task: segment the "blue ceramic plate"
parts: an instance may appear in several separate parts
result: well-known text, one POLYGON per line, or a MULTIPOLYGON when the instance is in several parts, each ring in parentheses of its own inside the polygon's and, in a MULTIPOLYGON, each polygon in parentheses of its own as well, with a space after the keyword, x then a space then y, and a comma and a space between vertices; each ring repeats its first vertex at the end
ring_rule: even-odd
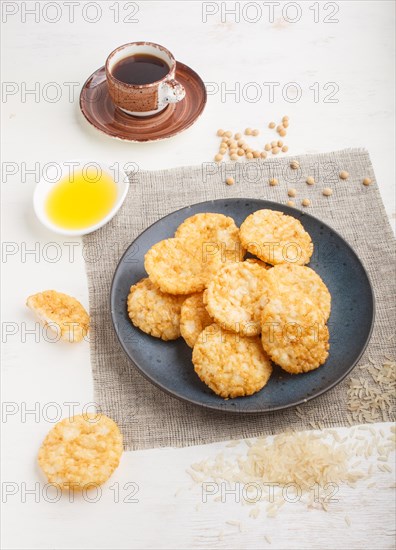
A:
POLYGON ((253 413, 274 411, 297 405, 320 395, 334 387, 350 372, 359 360, 369 341, 374 321, 374 295, 368 276, 357 255, 341 236, 328 226, 312 216, 290 207, 263 200, 241 199, 227 199, 200 203, 177 211, 159 220, 142 233, 130 246, 121 259, 114 274, 111 290, 111 309, 113 324, 122 347, 131 361, 131 368, 136 368, 151 382, 172 396, 197 405, 217 410, 241 413, 253 413), (332 312, 329 320, 330 342, 330 352, 326 363, 312 372, 293 376, 276 367, 268 383, 260 392, 248 397, 225 400, 213 393, 195 374, 191 359, 192 351, 181 338, 171 342, 165 342, 147 335, 132 325, 127 314, 126 300, 129 293, 130 286, 146 276, 144 268, 144 255, 152 245, 161 240, 173 236, 176 229, 187 217, 202 212, 218 212, 232 217, 239 226, 249 214, 264 208, 281 211, 299 219, 312 238, 315 252, 309 265, 321 276, 329 289, 332 297, 332 312))

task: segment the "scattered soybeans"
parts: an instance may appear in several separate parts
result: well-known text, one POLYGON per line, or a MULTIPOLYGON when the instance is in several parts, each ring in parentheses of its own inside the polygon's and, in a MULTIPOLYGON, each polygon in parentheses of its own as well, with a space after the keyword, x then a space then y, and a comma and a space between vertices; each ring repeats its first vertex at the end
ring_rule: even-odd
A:
POLYGON ((287 201, 286 205, 292 207, 296 206, 295 205, 295 202, 291 200, 287 201))
POLYGON ((327 187, 328 188, 324 188, 322 192, 324 196, 331 196, 333 192, 332 189, 327 187))
MULTIPOLYGON (((234 133, 229 130, 219 128, 215 134, 221 138, 218 152, 213 159, 219 163, 223 161, 227 151, 230 159, 234 161, 241 159, 244 157, 249 160, 259 158, 266 159, 269 151, 274 155, 283 152, 287 152, 288 148, 281 139, 265 144, 262 151, 251 148, 243 139, 243 134, 249 136, 260 136, 260 129, 247 127, 243 132, 238 132, 234 133)), ((289 116, 284 116, 281 123, 277 125, 272 121, 267 125, 271 129, 275 129, 282 136, 286 135, 285 129, 289 122, 289 116)), ((368 178, 364 178, 363 185, 369 185, 372 181, 368 178)), ((294 169, 300 168, 298 162, 294 169)), ((273 179, 276 183, 270 185, 277 185, 277 180, 273 179)), ((298 161, 293 161, 291 165, 293 169, 292 164, 298 161)), ((225 182, 229 185, 233 184, 225 182)))
POLYGON ((365 177, 367 178, 364 178, 362 184, 363 182, 363 185, 367 186, 371 185, 372 181, 369 177, 365 177))
POLYGON ((316 183, 315 182, 314 177, 310 176, 308 178, 307 176, 306 182, 308 185, 312 185, 316 183))
POLYGON ((295 188, 292 188, 288 189, 288 196, 291 197, 296 197, 297 193, 297 190, 295 188))
POLYGON ((340 178, 344 180, 348 179, 349 175, 350 174, 346 171, 341 171, 339 175, 340 178))
POLYGON ((275 186, 278 185, 278 179, 274 178, 271 178, 269 181, 269 185, 271 186, 275 186))
POLYGON ((300 165, 298 161, 296 160, 292 160, 290 164, 290 166, 291 168, 296 170, 300 168, 300 165))
POLYGON ((229 185, 233 185, 235 182, 234 178, 230 177, 229 176, 226 180, 226 184, 229 185))
POLYGON ((310 199, 306 198, 304 199, 303 199, 301 204, 303 205, 301 206, 307 207, 311 205, 311 203, 310 199))

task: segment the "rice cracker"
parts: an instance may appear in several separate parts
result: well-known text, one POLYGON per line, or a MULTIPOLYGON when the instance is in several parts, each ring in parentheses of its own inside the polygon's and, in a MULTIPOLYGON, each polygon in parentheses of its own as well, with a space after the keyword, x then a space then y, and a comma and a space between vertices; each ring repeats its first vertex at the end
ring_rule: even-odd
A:
POLYGON ((209 325, 213 323, 213 321, 208 312, 203 301, 203 292, 192 295, 186 298, 181 308, 180 329, 181 334, 189 347, 193 348, 197 340, 200 333, 209 325))
POLYGON ((196 373, 202 381, 218 395, 226 399, 254 394, 263 388, 268 381, 272 372, 271 362, 261 346, 259 337, 246 337, 223 330, 217 324, 212 324, 204 329, 194 346, 192 359, 196 373))
POLYGON ((244 262, 225 264, 210 282, 204 294, 204 302, 211 317, 220 325, 227 330, 249 336, 259 335, 261 331, 261 315, 263 307, 268 301, 269 297, 268 293, 270 288, 267 270, 263 266, 254 262, 246 261, 244 262))
POLYGON ((262 320, 262 344, 269 357, 284 370, 292 374, 307 372, 317 368, 325 362, 328 356, 329 344, 329 334, 322 311, 317 306, 306 294, 280 294, 272 297, 263 309, 262 320))
POLYGON ((319 275, 313 270, 306 266, 300 266, 292 264, 280 264, 273 267, 268 274, 274 292, 284 294, 288 296, 304 293, 317 305, 322 312, 326 321, 328 320, 331 310, 331 296, 327 287, 319 275))
POLYGON ((79 301, 72 296, 52 290, 47 290, 28 297, 26 304, 37 315, 44 325, 49 327, 55 333, 59 334, 61 339, 72 343, 81 342, 88 333, 89 329, 90 318, 88 313, 79 301))
POLYGON ((265 209, 254 212, 248 216, 242 224, 240 230, 240 238, 243 246, 251 253, 257 256, 263 261, 273 265, 287 263, 291 263, 301 265, 308 263, 313 252, 313 244, 310 236, 305 230, 300 221, 293 217, 283 214, 282 212, 265 209))
POLYGON ((144 265, 151 281, 163 292, 171 294, 189 294, 202 291, 207 285, 210 279, 221 265, 221 255, 218 251, 212 254, 213 248, 203 251, 192 242, 187 239, 175 238, 171 238, 159 242, 149 249, 145 256, 144 265))
POLYGON ((73 489, 80 490, 87 489, 91 486, 99 486, 108 480, 118 466, 123 450, 123 442, 121 433, 114 421, 104 415, 88 413, 64 419, 56 424, 50 431, 43 442, 38 455, 38 461, 49 482, 65 489, 73 489))
POLYGON ((223 263, 227 261, 242 261, 246 251, 242 247, 239 237, 239 229, 232 218, 218 213, 199 213, 186 219, 176 230, 175 237, 187 239, 196 246, 204 249, 214 245, 215 250, 221 253, 223 263))
POLYGON ((177 296, 164 293, 152 284, 149 278, 144 278, 134 285, 131 286, 127 301, 128 316, 134 325, 144 332, 162 340, 174 340, 180 337, 180 320, 181 308, 186 296, 177 296))

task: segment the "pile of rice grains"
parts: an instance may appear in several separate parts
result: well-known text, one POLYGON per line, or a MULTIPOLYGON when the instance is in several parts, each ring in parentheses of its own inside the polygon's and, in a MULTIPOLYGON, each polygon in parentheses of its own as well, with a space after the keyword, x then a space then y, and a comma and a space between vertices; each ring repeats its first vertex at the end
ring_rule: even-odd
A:
MULTIPOLYGON (((260 135, 260 129, 246 128, 243 133, 239 132, 234 133, 229 130, 218 129, 216 134, 221 140, 218 151, 214 157, 215 162, 220 163, 224 161, 227 154, 231 161, 236 161, 262 159, 266 159, 268 155, 276 155, 282 152, 287 154, 288 148, 280 138, 266 143, 260 149, 248 143, 244 136, 255 137, 260 135)), ((271 130, 276 130, 280 137, 286 137, 290 121, 289 117, 285 115, 278 126, 275 122, 271 122, 267 125, 271 130)), ((296 202, 293 200, 297 194, 297 190, 291 187, 287 192, 289 199, 286 204, 294 207, 296 202)), ((329 197, 333 194, 333 190, 329 187, 324 187, 321 192, 324 196, 329 197)), ((341 170, 338 177, 342 180, 348 180, 349 174, 346 170, 341 170)), ((316 184, 314 176, 307 175, 305 182, 310 186, 316 184)), ((290 164, 291 169, 297 170, 301 167, 297 160, 292 160, 290 164)), ((373 180, 369 177, 364 177, 361 182, 365 186, 370 186, 373 180)), ((311 204, 311 200, 307 198, 302 198, 301 205, 308 208, 311 204)), ((277 179, 272 177, 268 181, 269 186, 275 186, 279 183, 277 179)), ((236 179, 232 177, 227 177, 225 181, 226 185, 233 185, 236 179)))
MULTIPOLYGON (((275 517, 282 506, 287 502, 297 502, 284 497, 284 490, 290 487, 290 498, 299 493, 298 501, 309 508, 317 508, 327 511, 331 505, 331 488, 346 485, 354 488, 358 481, 369 480, 375 472, 392 472, 391 464, 396 441, 396 426, 377 430, 368 424, 345 429, 345 436, 334 429, 321 430, 325 427, 320 423, 309 422, 312 427, 322 431, 289 432, 254 440, 232 441, 226 445, 239 452, 242 444, 246 444, 246 449, 232 458, 225 458, 222 452, 214 457, 191 465, 187 472, 195 483, 201 484, 203 490, 206 483, 215 483, 216 491, 208 491, 208 500, 225 502, 225 492, 220 487, 231 489, 237 486, 243 488, 240 502, 251 506, 249 517, 256 518, 264 511, 268 517, 275 517)), ((394 416, 393 402, 396 386, 396 362, 388 359, 381 365, 377 365, 372 361, 357 368, 369 371, 372 381, 362 377, 350 378, 347 396, 348 422, 351 426, 357 422, 390 421, 394 416)), ((295 408, 296 417, 307 420, 306 416, 300 407, 295 408)), ((242 530, 241 521, 227 521, 226 523, 242 530)), ((347 526, 352 522, 347 514, 344 519, 347 526)), ((377 484, 371 481, 367 486, 368 490, 377 484)))

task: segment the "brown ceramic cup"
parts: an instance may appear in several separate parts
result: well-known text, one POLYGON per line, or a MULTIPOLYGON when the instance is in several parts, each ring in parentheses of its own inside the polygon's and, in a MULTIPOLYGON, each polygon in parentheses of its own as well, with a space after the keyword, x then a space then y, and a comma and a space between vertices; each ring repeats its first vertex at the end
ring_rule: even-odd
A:
POLYGON ((110 53, 106 61, 105 67, 108 86, 110 96, 114 104, 128 114, 136 116, 147 116, 154 115, 162 111, 170 103, 176 103, 182 100, 185 95, 185 91, 182 85, 175 80, 176 62, 172 54, 164 47, 154 43, 148 42, 135 42, 120 46, 110 53), (116 64, 123 59, 138 54, 143 54, 155 56, 166 62, 169 68, 169 72, 160 80, 151 83, 139 85, 125 83, 114 77, 113 70, 116 64))

